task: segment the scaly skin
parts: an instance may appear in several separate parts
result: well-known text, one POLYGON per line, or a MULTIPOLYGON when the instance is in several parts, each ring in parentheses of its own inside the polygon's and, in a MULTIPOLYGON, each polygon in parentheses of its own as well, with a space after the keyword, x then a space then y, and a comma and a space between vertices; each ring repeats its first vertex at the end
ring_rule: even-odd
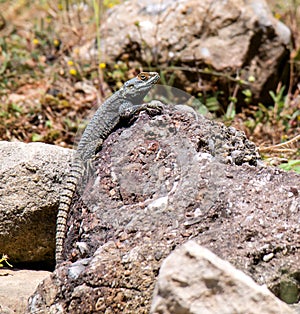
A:
POLYGON ((152 111, 152 110, 161 111, 162 108, 156 104, 142 104, 143 99, 150 90, 159 79, 158 73, 154 72, 142 72, 136 77, 126 82, 123 87, 106 100, 103 104, 96 112, 87 126, 78 145, 78 147, 68 175, 61 193, 57 219, 56 242, 56 265, 63 261, 63 253, 64 241, 70 205, 79 180, 83 176, 85 163, 93 158, 100 149, 103 142, 122 119, 131 117, 135 114, 143 110, 152 111))

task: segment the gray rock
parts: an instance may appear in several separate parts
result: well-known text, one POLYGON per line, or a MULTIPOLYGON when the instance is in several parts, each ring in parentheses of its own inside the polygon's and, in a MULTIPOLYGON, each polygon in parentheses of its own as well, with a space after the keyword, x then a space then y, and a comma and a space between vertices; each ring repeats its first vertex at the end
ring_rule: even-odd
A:
POLYGON ((45 271, 23 270, 0 269, 0 314, 24 314, 26 309, 27 301, 30 296, 34 291, 42 280, 52 273, 45 271))
POLYGON ((193 241, 189 241, 177 249, 164 260, 161 266, 155 289, 150 313, 155 314, 197 314, 201 313, 210 314, 229 314, 236 313, 259 314, 276 314, 280 313, 289 314, 295 313, 287 305, 278 299, 264 286, 257 285, 251 278, 235 268, 229 263, 221 259, 210 251, 193 241))
POLYGON ((61 182, 70 160, 72 151, 67 149, 41 143, 33 143, 27 144, 16 142, 0 142, 0 241, 1 253, 8 255, 12 264, 23 262, 45 262, 49 265, 53 260, 55 243, 55 224, 57 211, 59 192, 61 182))
POLYGON ((235 76, 247 81, 250 76, 254 76, 255 82, 241 88, 238 95, 239 100, 244 99, 241 90, 251 87, 254 101, 260 101, 264 103, 271 101, 269 90, 276 90, 279 81, 288 84, 288 75, 284 75, 289 58, 289 50, 288 46, 291 40, 291 32, 285 25, 273 17, 272 13, 264 0, 254 0, 248 1, 238 0, 218 1, 206 0, 201 2, 193 0, 179 0, 175 1, 165 0, 134 0, 125 2, 109 10, 107 18, 102 24, 101 39, 102 58, 108 62, 114 64, 120 60, 124 60, 135 68, 140 64, 147 66, 152 65, 163 68, 176 65, 185 69, 176 71, 176 86, 184 86, 195 92, 210 89, 217 86, 225 92, 223 101, 228 101, 228 96, 232 96, 232 90, 228 89, 229 84, 231 89, 238 83, 226 80, 227 75, 235 76), (217 70, 221 76, 207 74, 217 70), (190 67, 192 71, 186 69, 190 67))
POLYGON ((55 313, 55 309, 60 308, 63 313, 135 313, 144 314, 149 313, 155 283, 162 261, 177 247, 191 239, 195 240, 252 277, 260 285, 266 284, 277 296, 292 296, 294 301, 295 292, 300 286, 297 280, 299 272, 299 254, 300 176, 292 172, 287 173, 275 168, 255 166, 259 158, 255 145, 248 140, 243 133, 210 120, 179 107, 165 106, 162 115, 151 117, 142 112, 136 121, 129 126, 118 129, 106 139, 94 163, 96 175, 85 179, 86 185, 76 192, 70 212, 64 250, 65 260, 55 271, 50 280, 40 285, 30 300, 27 313, 55 313), (238 164, 233 160, 228 164, 228 158, 233 150, 239 150, 238 164), (296 286, 280 284, 284 281, 292 281, 296 286), (266 262, 263 258, 272 253, 272 259, 266 262))

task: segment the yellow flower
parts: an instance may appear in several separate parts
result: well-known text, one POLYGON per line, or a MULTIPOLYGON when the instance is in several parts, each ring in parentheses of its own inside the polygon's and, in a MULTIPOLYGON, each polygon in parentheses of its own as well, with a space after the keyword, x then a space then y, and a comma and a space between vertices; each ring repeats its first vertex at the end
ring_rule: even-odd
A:
POLYGON ((281 14, 277 12, 274 14, 274 17, 279 20, 281 18, 281 14))
POLYGON ((255 78, 253 75, 251 75, 248 77, 248 81, 252 83, 255 82, 256 79, 255 78))
POLYGON ((75 68, 71 68, 69 71, 69 72, 72 76, 76 76, 77 74, 77 72, 75 68))
POLYGON ((111 8, 117 4, 121 3, 120 2, 119 0, 104 0, 103 3, 105 7, 110 8, 111 8))
POLYGON ((73 66, 74 64, 75 63, 71 60, 70 60, 67 62, 69 66, 73 66))
POLYGON ((62 11, 63 10, 63 6, 60 2, 58 5, 58 10, 62 11))
POLYGON ((36 45, 40 44, 39 43, 39 40, 36 38, 33 39, 33 44, 36 45))
POLYGON ((100 69, 102 69, 106 68, 106 63, 100 63, 99 66, 100 69))
POLYGON ((119 89, 120 88, 123 86, 123 83, 119 81, 116 83, 116 85, 119 89))
POLYGON ((58 39, 54 39, 53 42, 54 46, 57 47, 60 45, 60 41, 58 39))

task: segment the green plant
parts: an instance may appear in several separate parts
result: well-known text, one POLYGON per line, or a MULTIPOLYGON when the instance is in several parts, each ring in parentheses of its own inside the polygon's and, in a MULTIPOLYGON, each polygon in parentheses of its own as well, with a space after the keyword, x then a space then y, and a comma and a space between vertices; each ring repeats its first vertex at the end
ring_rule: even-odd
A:
POLYGON ((101 49, 101 40, 100 23, 102 16, 103 18, 104 11, 105 9, 110 8, 119 3, 119 1, 117 0, 105 0, 99 1, 93 0, 94 20, 94 21, 96 28, 96 39, 97 47, 98 61, 98 65, 97 69, 98 71, 100 95, 103 99, 105 95, 105 93, 103 88, 104 84, 104 76, 103 71, 106 67, 106 63, 104 62, 103 61, 101 49))
POLYGON ((273 117, 271 117, 277 121, 280 119, 281 119, 281 113, 283 112, 285 105, 287 102, 287 96, 284 95, 285 86, 282 86, 276 93, 276 95, 273 91, 269 91, 270 96, 271 96, 273 101, 274 101, 273 113, 273 117))
POLYGON ((3 261, 7 266, 12 267, 13 267, 7 260, 9 259, 8 255, 3 254, 2 257, 1 259, 0 257, 0 267, 4 267, 3 261))
POLYGON ((300 160, 290 160, 286 163, 283 163, 279 165, 280 168, 286 171, 291 171, 291 170, 296 172, 300 174, 300 160))

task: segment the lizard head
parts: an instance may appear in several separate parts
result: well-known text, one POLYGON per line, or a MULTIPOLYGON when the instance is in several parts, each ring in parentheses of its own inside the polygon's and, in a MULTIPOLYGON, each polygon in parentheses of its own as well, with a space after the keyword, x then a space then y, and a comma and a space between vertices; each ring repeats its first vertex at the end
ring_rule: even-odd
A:
POLYGON ((135 104, 141 103, 143 99, 153 86, 159 79, 160 77, 158 73, 156 72, 142 72, 139 74, 134 78, 130 80, 125 83, 124 84, 121 90, 122 92, 122 96, 130 101, 135 104))

